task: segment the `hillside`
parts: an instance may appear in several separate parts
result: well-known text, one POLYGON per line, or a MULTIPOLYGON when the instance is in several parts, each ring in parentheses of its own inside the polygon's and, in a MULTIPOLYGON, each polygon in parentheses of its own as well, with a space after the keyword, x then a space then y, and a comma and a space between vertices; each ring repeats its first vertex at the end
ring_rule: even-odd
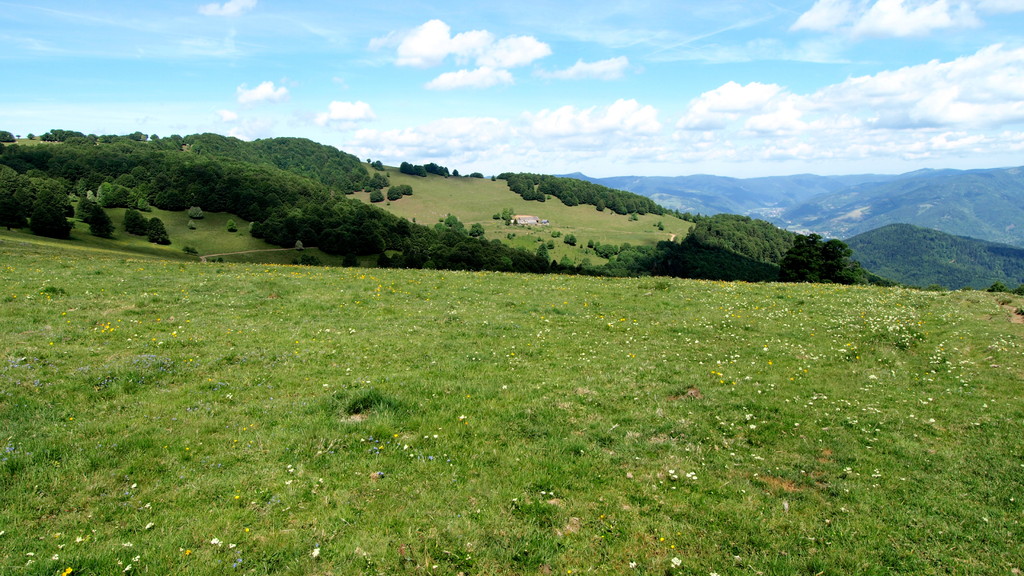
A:
POLYGON ((18 574, 494 574, 739 574, 906 575, 986 572, 1012 574, 1021 568, 1018 542, 1024 540, 1020 435, 1024 359, 1017 343, 1024 334, 993 294, 836 286, 411 270, 219 264, 112 257, 71 242, 35 238, 33 246, 0 242, 4 279, 0 319, 0 445, 0 564, 18 574))
POLYGON ((888 182, 854 186, 836 193, 819 197, 786 211, 779 220, 788 228, 813 230, 845 238, 892 223, 908 223, 960 236, 968 236, 989 241, 1024 246, 1024 228, 1020 224, 1024 219, 1024 168, 990 170, 954 171, 931 171, 908 174, 888 182))
POLYGON ((787 229, 803 233, 817 233, 826 237, 846 238, 894 223, 905 223, 941 231, 958 236, 968 236, 992 242, 1024 246, 1024 168, 1002 168, 981 170, 922 170, 899 175, 865 175, 831 176, 802 175, 741 179, 712 176, 587 178, 591 181, 645 195, 665 206, 683 212, 706 214, 729 213, 757 216, 787 229))
POLYGON ((984 289, 999 281, 1010 288, 1024 284, 1024 249, 1008 245, 992 243, 905 224, 892 224, 849 238, 846 242, 854 252, 854 259, 875 273, 904 284, 921 287, 935 285, 951 289, 967 288, 984 289))
POLYGON ((309 252, 291 258, 305 264, 325 264, 629 276, 666 275, 710 279, 760 281, 777 279, 780 249, 783 253, 793 237, 760 220, 719 218, 701 220, 697 236, 688 234, 694 225, 646 197, 581 180, 536 174, 506 173, 495 179, 455 176, 439 165, 386 167, 304 139, 280 138, 247 142, 214 134, 152 138, 141 136, 89 136, 66 130, 48 132, 51 141, 0 147, 0 218, 7 228, 30 229, 38 235, 104 244, 109 249, 168 252, 142 243, 142 239, 173 245, 196 258, 258 259, 265 256, 275 262, 290 256, 272 248, 310 247, 309 252), (92 216, 108 222, 104 231, 93 231, 92 216), (535 223, 516 225, 516 215, 535 223), (156 237, 145 230, 152 225, 161 231, 156 237))

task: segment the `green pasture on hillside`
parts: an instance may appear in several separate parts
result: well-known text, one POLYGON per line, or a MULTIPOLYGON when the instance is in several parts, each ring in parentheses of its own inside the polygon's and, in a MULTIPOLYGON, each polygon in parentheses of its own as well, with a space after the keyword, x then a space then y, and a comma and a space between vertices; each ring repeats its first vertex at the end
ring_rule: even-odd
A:
MULTIPOLYGON (((509 189, 505 181, 463 177, 444 178, 436 175, 421 177, 404 174, 393 168, 387 168, 392 185, 407 184, 413 187, 414 194, 395 201, 372 204, 423 225, 432 226, 452 213, 469 228, 474 223, 481 223, 488 239, 498 239, 511 245, 535 251, 539 241, 553 240, 555 248, 549 252, 552 258, 562 263, 567 257, 577 264, 587 257, 595 266, 607 261, 586 248, 589 241, 608 244, 654 245, 660 241, 673 239, 677 241, 687 234, 693 224, 668 215, 660 216, 654 214, 638 215, 635 221, 609 210, 599 211, 590 205, 566 206, 555 197, 544 202, 526 201, 509 189), (514 214, 533 215, 549 221, 545 226, 509 226, 492 216, 510 207, 514 214), (564 236, 569 234, 577 236, 577 246, 573 248, 563 242, 564 236), (558 231, 563 237, 552 238, 552 233, 558 231)), ((355 193, 354 197, 370 204, 368 193, 355 193)))
POLYGON ((28 241, 7 233, 0 240, 0 573, 18 575, 205 574, 464 574, 829 575, 1016 574, 1024 569, 1024 418, 1022 325, 1010 321, 1022 298, 981 292, 929 292, 856 286, 795 285, 206 263, 125 257, 79 242, 28 241))

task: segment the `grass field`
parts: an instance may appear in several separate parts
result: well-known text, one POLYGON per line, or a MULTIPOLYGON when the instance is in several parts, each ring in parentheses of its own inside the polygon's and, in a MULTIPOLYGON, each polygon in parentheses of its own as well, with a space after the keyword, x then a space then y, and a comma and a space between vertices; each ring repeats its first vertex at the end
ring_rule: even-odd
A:
POLYGON ((992 294, 850 287, 199 263, 116 256, 98 246, 35 240, 0 234, 0 574, 23 575, 92 574, 623 574, 674 575, 1019 574, 1024 568, 1023 332, 992 294))
MULTIPOLYGON (((407 184, 413 187, 414 194, 392 202, 382 202, 373 204, 417 223, 432 226, 451 212, 468 227, 479 222, 485 229, 487 239, 498 239, 511 245, 535 251, 539 241, 553 240, 555 247, 549 253, 553 259, 564 262, 567 258, 578 265, 585 257, 596 265, 607 261, 586 248, 589 241, 607 244, 653 245, 660 241, 685 236, 693 224, 671 216, 641 215, 634 222, 626 215, 619 215, 610 210, 598 211, 592 206, 567 207, 555 197, 543 202, 527 201, 509 190, 506 181, 474 178, 444 178, 433 174, 425 178, 403 174, 394 168, 386 168, 392 185, 407 184), (549 226, 509 226, 491 216, 511 207, 514 214, 533 215, 550 221, 549 226), (568 234, 576 235, 578 242, 576 248, 565 244, 562 239, 568 234), (552 238, 552 232, 562 233, 563 237, 552 238)), ((369 203, 369 193, 356 193, 354 197, 369 203)))

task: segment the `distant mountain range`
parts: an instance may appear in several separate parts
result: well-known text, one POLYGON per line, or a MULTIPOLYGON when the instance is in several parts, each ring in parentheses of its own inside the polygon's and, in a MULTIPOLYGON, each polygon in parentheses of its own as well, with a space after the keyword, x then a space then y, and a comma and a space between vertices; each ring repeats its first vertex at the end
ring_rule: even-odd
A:
POLYGON ((849 238, 845 241, 853 251, 853 258, 875 274, 903 284, 924 287, 936 285, 949 289, 971 288, 986 289, 998 281, 1011 288, 1024 284, 1024 248, 958 236, 907 224, 891 224, 849 238))
POLYGON ((923 170, 900 175, 879 175, 819 176, 810 174, 743 179, 704 175, 673 177, 630 177, 590 178, 578 173, 569 176, 648 196, 664 206, 686 212, 705 214, 732 213, 761 218, 793 231, 817 233, 827 237, 848 238, 892 223, 904 223, 933 229, 955 235, 1024 247, 1024 167, 979 170, 923 170))

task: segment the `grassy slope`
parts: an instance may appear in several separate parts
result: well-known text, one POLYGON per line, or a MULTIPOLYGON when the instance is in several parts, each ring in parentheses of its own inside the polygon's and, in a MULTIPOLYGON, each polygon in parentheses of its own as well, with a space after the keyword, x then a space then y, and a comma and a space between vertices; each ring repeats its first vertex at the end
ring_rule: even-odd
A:
MULTIPOLYGON (((586 257, 597 265, 605 260, 585 248, 589 240, 605 244, 653 245, 662 240, 667 240, 673 235, 684 236, 693 224, 670 216, 644 215, 634 222, 609 210, 599 212, 592 206, 567 207, 555 198, 542 203, 526 201, 509 190, 505 181, 473 178, 444 178, 432 174, 425 178, 403 174, 393 168, 387 168, 392 185, 408 184, 414 188, 414 194, 390 203, 384 202, 374 204, 406 218, 430 226, 452 213, 468 227, 477 222, 484 226, 487 238, 508 242, 509 232, 517 235, 509 244, 536 251, 538 240, 553 240, 556 246, 550 257, 562 262, 567 256, 577 263, 586 257), (511 208, 515 214, 534 215, 550 221, 550 225, 541 227, 510 227, 491 217, 506 208, 511 208), (553 231, 576 235, 578 242, 576 249, 564 244, 563 239, 550 237, 553 231), (665 231, 657 230, 657 223, 662 221, 665 231)), ((355 197, 369 204, 369 194, 357 193, 355 197)))
MULTIPOLYGON (((9 231, 0 229, 0 240, 14 241, 29 245, 44 245, 62 249, 63 243, 69 251, 92 251, 114 257, 135 258, 152 258, 187 261, 198 261, 200 256, 229 254, 221 257, 225 262, 246 263, 291 264, 299 254, 293 251, 279 251, 279 247, 252 237, 248 232, 248 221, 227 213, 205 213, 204 218, 195 221, 195 230, 188 228, 189 219, 186 212, 172 212, 155 209, 142 214, 147 218, 157 217, 163 222, 173 244, 162 246, 150 243, 145 236, 137 236, 126 233, 123 226, 125 208, 106 209, 115 227, 114 237, 109 239, 95 237, 89 234, 89 225, 75 219, 70 241, 62 242, 32 235, 28 229, 9 231), (226 230, 228 220, 235 220, 238 232, 231 233, 226 230), (182 250, 186 247, 194 247, 199 255, 189 255, 182 250), (244 254, 230 253, 256 251, 244 254)), ((314 248, 305 253, 316 256, 323 264, 341 266, 342 257, 326 254, 314 248)))
POLYGON ((0 572, 30 575, 122 573, 197 574, 396 574, 636 573, 641 574, 1008 574, 1022 565, 1024 474, 1021 328, 984 292, 929 293, 878 288, 205 264, 120 258, 4 237, 0 247, 0 351, 0 444, 0 572))

